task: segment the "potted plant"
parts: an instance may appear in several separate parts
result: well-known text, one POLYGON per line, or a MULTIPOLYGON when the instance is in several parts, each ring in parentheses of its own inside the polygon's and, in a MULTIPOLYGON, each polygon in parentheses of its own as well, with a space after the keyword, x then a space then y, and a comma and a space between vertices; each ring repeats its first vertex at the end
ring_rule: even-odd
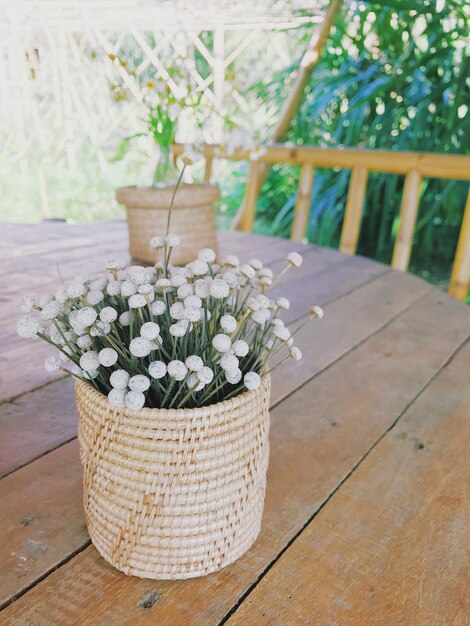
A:
MULTIPOLYGON (((90 537, 103 558, 125 573, 147 578, 187 578, 215 572, 240 557, 254 543, 261 526, 268 461, 270 372, 288 359, 299 360, 302 356, 280 314, 290 306, 287 298, 270 299, 274 273, 257 258, 243 264, 232 254, 218 264, 214 249, 201 249, 195 259, 182 267, 171 263, 179 243, 179 236, 167 233, 152 242, 160 257, 155 265, 120 268, 110 261, 106 272, 89 279, 80 276, 58 288, 54 296, 43 298, 37 306, 33 297, 24 297, 21 307, 25 315, 18 320, 17 331, 21 337, 40 337, 60 351, 45 360, 47 371, 66 370, 76 379, 76 398, 79 417, 78 433, 83 471, 84 505, 90 537)), ((288 254, 285 271, 302 263, 300 254, 288 254)), ((303 325, 310 318, 322 318, 321 308, 313 306, 303 325)))
MULTIPOLYGON (((120 74, 121 79, 110 85, 115 101, 127 100, 131 89, 143 108, 144 116, 142 120, 143 130, 123 139, 114 160, 124 157, 132 139, 148 136, 154 144, 154 154, 136 186, 120 187, 116 192, 116 199, 125 206, 129 231, 129 244, 131 256, 138 262, 155 263, 156 254, 149 244, 149 232, 164 232, 168 207, 175 190, 178 174, 172 157, 171 150, 179 123, 185 118, 186 125, 202 128, 208 113, 212 112, 212 108, 176 61, 165 80, 156 78, 151 70, 139 71, 137 62, 133 63, 132 59, 109 54, 110 58, 117 67, 125 72, 120 74)), ((208 183, 185 183, 180 186, 177 200, 174 205, 173 229, 182 239, 182 245, 173 253, 175 262, 185 263, 195 256, 200 248, 205 246, 217 250, 214 204, 220 197, 220 191, 216 185, 208 183)))

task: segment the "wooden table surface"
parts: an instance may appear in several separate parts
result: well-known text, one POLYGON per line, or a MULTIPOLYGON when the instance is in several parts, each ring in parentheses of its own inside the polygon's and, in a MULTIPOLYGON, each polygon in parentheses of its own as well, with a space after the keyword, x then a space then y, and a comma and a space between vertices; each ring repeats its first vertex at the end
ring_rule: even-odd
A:
POLYGON ((235 564, 207 577, 184 581, 150 581, 125 576, 108 565, 90 544, 82 509, 73 386, 71 379, 45 372, 41 362, 51 351, 46 344, 22 340, 14 334, 20 294, 52 290, 58 285, 57 264, 64 279, 91 271, 111 257, 127 260, 126 226, 122 222, 75 226, 59 223, 32 225, 1 225, 1 300, 0 471, 0 625, 28 625, 217 625, 407 625, 470 624, 469 584, 470 580, 469 520, 470 352, 470 308, 421 280, 360 257, 349 257, 331 250, 274 239, 230 233, 221 235, 221 249, 248 259, 256 255, 275 269, 283 268, 285 254, 293 249, 304 252, 304 265, 279 290, 293 301, 285 321, 294 322, 313 303, 325 308, 323 321, 306 326, 297 339, 305 358, 274 373, 272 400, 271 452, 263 530, 253 548, 235 564))

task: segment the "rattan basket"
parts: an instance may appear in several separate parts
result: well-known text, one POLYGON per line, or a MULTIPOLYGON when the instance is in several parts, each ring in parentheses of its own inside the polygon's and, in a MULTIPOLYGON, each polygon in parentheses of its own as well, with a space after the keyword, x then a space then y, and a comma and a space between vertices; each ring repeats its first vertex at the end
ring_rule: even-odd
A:
POLYGON ((269 451, 269 409, 270 379, 265 376, 259 389, 213 405, 194 409, 143 409, 136 411, 111 409, 105 396, 86 383, 77 381, 76 395, 79 418, 78 436, 84 475, 84 505, 89 533, 94 545, 105 560, 124 573, 146 578, 165 579, 181 579, 205 575, 220 569, 236 560, 250 548, 259 533, 264 502, 269 451))
MULTIPOLYGON (((206 183, 202 184, 182 184, 176 194, 171 217, 171 232, 181 236, 181 245, 173 250, 171 259, 174 264, 184 264, 196 258, 200 249, 206 247, 217 250, 216 228, 213 204, 220 198, 220 190, 216 185, 206 183)), ((175 186, 167 186, 160 188, 147 188, 127 187, 116 189, 116 199, 126 206, 129 235, 129 249, 133 259, 146 263, 156 263, 158 253, 150 247, 150 240, 153 236, 165 234, 168 212, 175 186)))

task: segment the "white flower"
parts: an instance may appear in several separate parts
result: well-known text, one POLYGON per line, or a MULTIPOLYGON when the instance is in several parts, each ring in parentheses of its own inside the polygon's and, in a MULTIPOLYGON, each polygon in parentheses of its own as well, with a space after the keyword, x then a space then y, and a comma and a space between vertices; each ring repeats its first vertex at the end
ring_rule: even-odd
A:
POLYGON ((116 362, 118 358, 118 352, 112 348, 103 348, 99 353, 98 357, 100 364, 106 367, 113 366, 116 362))
POLYGON ((146 267, 145 269, 143 266, 132 266, 128 268, 127 272, 130 279, 133 283, 139 286, 145 284, 147 281, 146 267))
POLYGON ((120 295, 121 291, 121 282, 117 280, 113 280, 108 283, 108 284, 106 288, 107 293, 111 296, 115 296, 120 295))
POLYGON ((125 395, 124 400, 126 407, 132 410, 136 410, 140 409, 144 406, 145 402, 145 396, 143 392, 137 391, 130 391, 125 395))
POLYGON ((152 248, 157 249, 164 248, 165 246, 165 241, 164 237, 158 236, 156 236, 150 240, 150 244, 152 248))
POLYGON ((108 323, 114 322, 117 318, 117 312, 114 308, 110 306, 107 306, 100 310, 99 316, 101 320, 102 321, 108 323))
POLYGON ((30 315, 24 316, 19 319, 16 327, 18 335, 23 338, 31 338, 36 336, 38 332, 43 330, 40 320, 37 317, 30 315))
POLYGON ((166 305, 164 301, 159 300, 155 301, 151 304, 151 310, 153 315, 156 316, 162 315, 165 311, 166 309, 166 305))
POLYGON ((254 269, 251 265, 245 264, 240 267, 240 272, 245 276, 250 279, 254 278, 256 274, 254 269))
POLYGON ((229 295, 230 289, 228 284, 225 280, 221 279, 214 279, 210 285, 210 295, 215 298, 222 299, 220 298, 225 298, 229 295))
POLYGON ((232 347, 233 353, 238 357, 243 357, 247 355, 249 351, 249 346, 247 342, 243 340, 237 340, 233 343, 232 347))
POLYGON ((237 327, 237 320, 231 315, 226 314, 221 317, 220 322, 221 328, 227 333, 234 333, 237 327))
POLYGON ((66 286, 62 285, 57 290, 55 296, 57 301, 64 303, 67 301, 68 297, 67 289, 66 286))
POLYGON ((200 259, 197 259, 187 264, 187 266, 192 272, 195 276, 199 276, 204 275, 208 273, 209 269, 207 262, 200 259))
POLYGON ((179 323, 178 321, 177 323, 170 325, 169 330, 169 332, 172 336, 177 337, 184 337, 187 331, 187 326, 179 323))
POLYGON ((272 283, 273 283, 272 279, 271 279, 267 277, 262 277, 259 282, 262 287, 265 288, 271 287, 272 283))
POLYGON ((197 374, 193 372, 189 375, 187 379, 186 384, 188 388, 195 392, 200 391, 205 387, 204 383, 199 381, 197 374))
POLYGON ((106 267, 106 269, 109 271, 116 271, 119 269, 119 265, 117 261, 113 259, 111 259, 107 262, 106 267))
POLYGON ((108 394, 108 401, 111 407, 115 409, 120 409, 124 408, 125 404, 125 393, 126 395, 125 389, 113 388, 108 394))
POLYGON ((78 310, 76 316, 76 321, 77 325, 84 327, 91 326, 96 320, 98 315, 95 309, 89 307, 85 307, 78 310))
POLYGON ((290 356, 296 361, 300 361, 302 358, 302 354, 301 350, 297 347, 296 346, 292 346, 290 349, 290 356))
POLYGON ((165 239, 166 243, 169 247, 176 247, 180 245, 181 239, 179 235, 173 234, 168 234, 165 239))
POLYGON ((84 284, 76 282, 71 284, 67 287, 67 295, 71 298, 78 298, 85 294, 86 293, 86 289, 84 284))
POLYGON ((35 299, 34 297, 30 295, 26 295, 21 299, 20 306, 21 311, 25 313, 30 313, 32 310, 35 303, 35 299))
POLYGON ((245 303, 246 307, 252 311, 258 311, 261 307, 259 300, 255 297, 251 296, 246 299, 245 303))
POLYGON ((101 322, 103 321, 98 321, 95 325, 91 327, 89 332, 92 337, 97 337, 109 334, 111 330, 111 327, 109 323, 101 322))
POLYGON ((200 308, 202 305, 202 301, 200 297, 196 295, 188 295, 184 300, 184 307, 189 308, 200 308))
POLYGON ((178 301, 174 303, 173 303, 170 308, 170 315, 173 319, 178 320, 183 319, 184 317, 184 304, 178 301))
POLYGON ((121 326, 126 327, 130 325, 131 321, 131 312, 129 311, 124 311, 119 317, 119 322, 121 326))
POLYGON ((149 340, 155 339, 159 336, 160 332, 160 326, 154 322, 146 322, 141 326, 140 333, 141 336, 149 340))
POLYGON ((100 364, 99 358, 98 357, 98 353, 94 351, 88 351, 83 354, 80 358, 80 366, 84 371, 89 373, 93 372, 97 370, 100 364))
POLYGON ((125 280, 125 281, 121 283, 121 295, 124 297, 129 297, 137 293, 138 288, 136 284, 130 280, 125 280))
MULTIPOLYGON (((45 295, 40 297, 39 302, 39 306, 42 307, 46 306, 46 305, 54 299, 53 296, 49 295, 45 295)), ((58 298, 55 299, 62 304, 68 299, 66 293, 65 294, 65 298, 62 300, 58 298)), ((29 311, 24 311, 27 312, 29 311)))
POLYGON ((194 292, 198 297, 203 298, 207 298, 210 294, 210 287, 209 282, 205 279, 199 279, 195 281, 194 286, 194 292))
POLYGON ((302 257, 299 253, 295 252, 292 252, 287 255, 287 260, 289 264, 298 268, 302 265, 302 257))
POLYGON ((77 338, 76 343, 79 348, 83 350, 87 349, 87 348, 91 347, 92 343, 92 341, 91 337, 87 334, 83 334, 77 338))
POLYGON ((263 262, 260 260, 256 258, 254 258, 249 261, 249 265, 255 270, 257 271, 261 270, 263 266, 263 262))
POLYGON ((212 263, 216 260, 216 255, 215 251, 209 248, 202 248, 198 254, 198 259, 207 263, 212 263))
POLYGON ((133 391, 143 392, 148 390, 150 386, 150 380, 147 376, 143 375, 135 375, 130 378, 128 384, 129 388, 133 391))
POLYGON ((147 303, 146 297, 138 293, 131 296, 130 297, 128 302, 131 309, 136 309, 145 307, 147 303))
POLYGON ((288 329, 284 326, 274 326, 272 330, 272 332, 275 336, 283 341, 289 341, 290 337, 290 333, 288 329))
POLYGON ((53 372, 59 370, 61 366, 61 360, 59 357, 55 356, 50 356, 45 359, 44 364, 45 369, 49 372, 53 372))
POLYGON ((223 273, 222 277, 228 284, 230 288, 234 288, 238 286, 239 280, 239 278, 237 274, 233 271, 230 271, 230 270, 223 273))
POLYGON ((62 308, 61 304, 53 300, 44 307, 41 312, 42 317, 47 320, 51 320, 56 318, 61 312, 62 308))
POLYGON ((322 319, 324 315, 324 313, 321 307, 317 306, 314 306, 310 308, 309 312, 312 317, 318 319, 322 319))
POLYGON ((271 279, 273 278, 273 273, 271 269, 267 267, 265 267, 258 271, 258 275, 260 278, 265 277, 271 279))
POLYGON ((99 374, 98 370, 93 370, 89 372, 87 372, 83 371, 83 377, 86 379, 92 380, 98 377, 99 375, 99 374))
POLYGON ((265 311, 263 310, 257 310, 259 311, 255 311, 251 314, 251 318, 253 321, 261 326, 264 326, 267 320, 265 311))
POLYGON ((177 288, 187 283, 187 278, 180 274, 176 274, 176 275, 171 276, 170 281, 172 287, 177 288))
POLYGON ((244 375, 244 383, 248 390, 254 390, 258 389, 261 383, 261 379, 259 375, 255 372, 251 371, 244 375))
POLYGON ((103 291, 103 290, 106 286, 108 282, 108 280, 105 276, 101 275, 97 275, 94 280, 89 283, 89 289, 92 291, 103 291))
POLYGON ((203 361, 201 357, 197 355, 191 355, 186 358, 185 363, 188 369, 194 372, 196 372, 200 370, 204 365, 203 361))
POLYGON ((242 371, 238 368, 234 370, 226 370, 225 373, 226 380, 231 384, 236 384, 240 382, 242 378, 242 371))
POLYGON ((184 319, 188 321, 193 323, 197 322, 201 320, 201 309, 199 308, 192 307, 188 308, 185 308, 184 313, 184 319))
POLYGON ((82 369, 78 366, 74 364, 73 364, 70 369, 71 374, 78 377, 82 377, 84 373, 82 369))
POLYGON ((103 295, 102 291, 96 290, 93 290, 89 291, 86 297, 87 303, 93 306, 96 305, 103 300, 103 295))
POLYGON ((145 296, 148 303, 149 302, 153 301, 153 300, 155 296, 154 290, 151 284, 147 283, 138 286, 138 293, 145 296))
POLYGON ((145 357, 149 355, 152 350, 152 346, 151 342, 147 339, 143 337, 137 337, 132 339, 129 346, 129 350, 131 354, 137 357, 145 357))
POLYGON ((220 365, 225 371, 230 371, 238 369, 239 361, 237 357, 233 354, 229 353, 225 353, 222 357, 220 361, 220 365))
POLYGON ((114 371, 111 375, 109 380, 111 385, 115 388, 123 390, 126 389, 130 378, 130 376, 128 372, 122 369, 114 371))
POLYGON ((290 302, 287 298, 283 297, 279 297, 276 301, 276 305, 281 309, 288 310, 290 307, 290 302))
POLYGON ((149 364, 148 371, 150 376, 155 379, 159 379, 165 376, 167 372, 167 368, 165 363, 161 361, 154 361, 149 364))
POLYGON ((184 379, 188 372, 186 365, 182 361, 178 360, 173 360, 168 363, 167 370, 168 374, 176 380, 180 381, 184 379))
POLYGON ((194 292, 194 286, 191 284, 186 283, 177 288, 177 293, 178 297, 183 300, 188 296, 193 294, 194 292))
POLYGON ((229 336, 221 333, 214 336, 212 341, 212 345, 218 352, 222 353, 229 352, 231 345, 231 340, 229 336))
POLYGON ((235 268, 239 266, 240 262, 238 257, 234 255, 228 255, 224 261, 224 264, 228 266, 233 267, 235 268))
POLYGON ((213 379, 214 377, 214 373, 211 368, 207 367, 209 366, 204 366, 197 372, 197 376, 200 381, 205 384, 209 384, 213 379))
POLYGON ((274 318, 271 323, 272 323, 273 326, 284 326, 284 322, 282 319, 278 318, 274 318))

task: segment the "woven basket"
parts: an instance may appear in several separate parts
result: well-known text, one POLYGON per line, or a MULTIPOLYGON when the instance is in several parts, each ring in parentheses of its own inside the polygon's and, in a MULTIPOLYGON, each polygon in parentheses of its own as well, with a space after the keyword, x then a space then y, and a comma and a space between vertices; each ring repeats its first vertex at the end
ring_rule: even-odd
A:
MULTIPOLYGON (((216 185, 206 183, 202 184, 182 184, 176 194, 171 217, 171 232, 181 236, 181 245, 173 250, 171 259, 174 264, 184 264, 195 259, 200 249, 206 247, 217 250, 216 229, 213 205, 220 197, 220 190, 216 185)), ((154 264, 157 259, 157 252, 150 247, 150 240, 153 236, 165 234, 166 230, 168 212, 174 190, 174 185, 160 188, 147 188, 127 187, 116 189, 116 200, 126 206, 129 232, 129 245, 131 256, 137 261, 154 264)))
POLYGON ((270 379, 264 376, 260 389, 214 405, 193 409, 143 409, 136 411, 111 409, 106 397, 84 382, 77 381, 76 394, 79 422, 78 435, 84 475, 84 505, 89 533, 96 548, 107 561, 122 572, 144 578, 180 579, 206 575, 232 563, 250 548, 259 533, 265 494, 269 449, 268 443, 270 379))

